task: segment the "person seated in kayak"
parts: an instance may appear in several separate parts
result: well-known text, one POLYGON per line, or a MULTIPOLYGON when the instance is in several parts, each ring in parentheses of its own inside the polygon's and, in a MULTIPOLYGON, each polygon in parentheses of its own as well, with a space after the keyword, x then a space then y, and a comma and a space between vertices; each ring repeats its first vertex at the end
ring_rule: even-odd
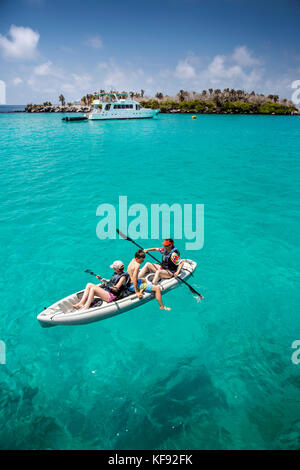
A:
POLYGON ((145 258, 145 254, 143 250, 138 250, 135 254, 135 256, 129 264, 127 270, 128 274, 130 275, 131 283, 128 287, 127 290, 134 293, 135 292, 139 299, 143 298, 143 292, 149 293, 153 292, 157 301, 158 301, 161 310, 172 310, 163 304, 161 294, 161 290, 159 286, 155 286, 147 281, 143 278, 139 278, 140 265, 144 262, 145 258))
POLYGON ((99 297, 106 302, 111 302, 117 299, 126 288, 127 284, 129 284, 130 278, 129 273, 124 271, 124 263, 121 261, 114 261, 110 268, 114 270, 114 274, 110 280, 107 280, 98 276, 96 277, 101 281, 105 281, 102 287, 91 283, 87 283, 82 299, 77 304, 71 305, 75 308, 78 309, 82 308, 87 309, 89 308, 95 296, 99 297))
POLYGON ((174 245, 173 239, 169 238, 164 240, 162 244, 164 248, 149 248, 144 250, 145 254, 149 251, 159 251, 162 256, 162 263, 161 265, 149 262, 147 262, 140 272, 139 277, 144 277, 147 272, 151 272, 155 273, 153 281, 152 281, 155 286, 160 279, 166 279, 178 276, 184 264, 180 257, 180 253, 174 245))

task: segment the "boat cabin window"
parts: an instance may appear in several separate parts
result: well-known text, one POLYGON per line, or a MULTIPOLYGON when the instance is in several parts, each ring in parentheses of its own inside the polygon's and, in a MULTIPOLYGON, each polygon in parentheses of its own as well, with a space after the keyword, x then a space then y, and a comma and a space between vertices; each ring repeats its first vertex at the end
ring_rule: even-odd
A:
POLYGON ((111 106, 111 104, 106 104, 105 109, 106 110, 110 110, 111 106))
POLYGON ((114 109, 132 109, 133 107, 133 105, 125 104, 121 104, 123 105, 114 105, 114 109))
POLYGON ((141 106, 137 104, 136 106, 136 110, 140 110, 141 106))

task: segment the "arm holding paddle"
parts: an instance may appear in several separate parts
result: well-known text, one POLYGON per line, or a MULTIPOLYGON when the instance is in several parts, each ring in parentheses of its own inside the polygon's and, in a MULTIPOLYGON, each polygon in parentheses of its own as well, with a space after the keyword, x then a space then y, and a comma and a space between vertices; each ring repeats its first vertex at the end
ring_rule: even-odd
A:
POLYGON ((174 277, 178 277, 178 276, 180 273, 184 263, 183 262, 182 260, 177 269, 177 270, 173 275, 174 277))
MULTIPOLYGON (((183 283, 189 288, 192 293, 198 296, 200 300, 204 298, 200 293, 195 290, 192 286, 183 279, 182 280, 179 276, 178 279, 178 280, 183 283)), ((143 248, 128 236, 123 233, 118 229, 117 228, 117 232, 122 238, 131 242, 141 249, 145 251, 143 248)), ((153 255, 149 254, 161 267, 162 265, 162 263, 156 258, 153 255)), ((147 252, 146 252, 147 254, 149 253, 147 252)))
POLYGON ((90 274, 94 276, 99 280, 102 282, 109 282, 109 280, 104 278, 88 269, 83 272, 85 272, 90 274))

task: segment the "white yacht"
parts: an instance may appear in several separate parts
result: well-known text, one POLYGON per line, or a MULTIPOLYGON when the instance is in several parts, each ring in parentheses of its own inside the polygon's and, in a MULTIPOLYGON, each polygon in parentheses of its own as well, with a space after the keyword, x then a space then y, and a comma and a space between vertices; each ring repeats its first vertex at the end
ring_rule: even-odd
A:
POLYGON ((127 93, 116 93, 113 92, 109 93, 99 93, 99 99, 94 99, 92 105, 94 109, 90 112, 85 114, 85 118, 92 120, 124 119, 131 119, 152 118, 157 115, 160 111, 159 109, 144 108, 137 102, 129 98, 127 93))

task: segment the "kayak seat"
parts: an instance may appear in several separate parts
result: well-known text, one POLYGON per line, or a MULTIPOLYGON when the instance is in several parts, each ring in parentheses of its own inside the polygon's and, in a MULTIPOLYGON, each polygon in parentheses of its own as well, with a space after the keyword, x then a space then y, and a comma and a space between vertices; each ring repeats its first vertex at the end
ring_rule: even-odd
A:
MULTIPOLYGON (((98 297, 95 297, 92 302, 89 308, 92 308, 101 306, 103 304, 103 300, 98 297)), ((82 291, 78 293, 77 294, 78 301, 79 299, 80 301, 83 296, 84 291, 82 291)))
MULTIPOLYGON (((146 281, 150 282, 151 283, 153 282, 154 276, 156 274, 152 273, 149 273, 149 274, 145 276, 146 281)), ((161 278, 158 282, 158 284, 160 284, 162 280, 161 278)))

